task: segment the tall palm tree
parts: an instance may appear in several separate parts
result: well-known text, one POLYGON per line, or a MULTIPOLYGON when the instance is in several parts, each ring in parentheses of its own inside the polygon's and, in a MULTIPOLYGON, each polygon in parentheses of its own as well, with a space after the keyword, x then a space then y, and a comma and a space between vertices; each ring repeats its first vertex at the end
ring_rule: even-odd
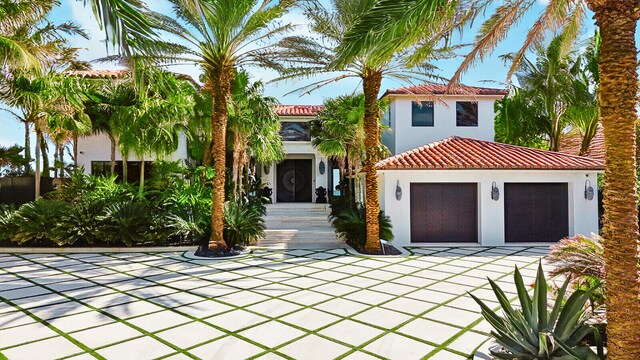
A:
MULTIPOLYGON (((571 42, 578 32, 581 23, 585 20, 587 7, 592 11, 602 39, 599 57, 599 93, 600 119, 604 127, 605 149, 604 227, 603 231, 605 267, 606 272, 608 356, 614 359, 640 359, 640 278, 638 270, 638 219, 636 177, 636 126, 638 95, 637 50, 635 35, 639 16, 640 0, 552 0, 547 2, 546 8, 530 29, 521 49, 515 57, 509 75, 513 74, 527 51, 534 45, 540 43, 548 30, 561 30, 567 43, 571 42)), ((362 16, 361 21, 346 38, 347 54, 357 54, 359 48, 380 41, 386 34, 399 31, 422 16, 421 11, 433 4, 434 0, 378 0, 373 10, 362 16)), ((538 0, 510 0, 499 4, 495 11, 482 26, 474 45, 452 78, 452 85, 458 82, 461 76, 474 62, 488 56, 498 44, 505 39, 509 29, 526 15, 538 0)), ((477 14, 494 1, 486 0, 476 3, 477 14)))
POLYGON ((189 61, 199 64, 203 68, 205 88, 212 95, 211 136, 212 142, 211 149, 207 149, 211 154, 215 175, 213 183, 212 215, 210 248, 224 250, 227 246, 223 238, 226 164, 226 139, 228 116, 228 105, 231 100, 231 82, 237 68, 269 60, 271 53, 268 46, 263 45, 270 39, 291 29, 291 25, 281 25, 273 22, 290 9, 296 0, 170 0, 179 21, 169 25, 175 34, 192 46, 180 60, 189 61))
POLYGON ((375 165, 382 155, 380 144, 380 110, 378 104, 378 98, 383 78, 392 78, 402 82, 409 82, 415 80, 423 81, 437 77, 431 75, 433 68, 425 61, 446 53, 437 49, 443 38, 458 22, 453 16, 452 7, 442 7, 447 1, 435 1, 435 6, 422 13, 422 17, 414 24, 419 28, 429 29, 424 33, 415 31, 416 28, 407 27, 402 31, 389 35, 382 41, 368 43, 366 48, 362 47, 350 54, 345 52, 345 36, 359 24, 361 15, 370 11, 376 6, 376 0, 332 0, 332 9, 328 9, 317 2, 310 2, 305 8, 305 13, 311 22, 310 26, 313 31, 321 36, 320 40, 298 36, 288 38, 280 43, 282 48, 280 52, 282 59, 288 65, 277 67, 283 75, 280 79, 285 79, 308 76, 321 72, 329 73, 340 72, 337 76, 317 82, 303 88, 304 94, 331 83, 347 78, 357 78, 361 79, 364 98, 364 122, 366 155, 364 159, 363 169, 365 173, 367 234, 365 252, 380 252, 379 221, 380 205, 378 195, 378 180, 375 165))

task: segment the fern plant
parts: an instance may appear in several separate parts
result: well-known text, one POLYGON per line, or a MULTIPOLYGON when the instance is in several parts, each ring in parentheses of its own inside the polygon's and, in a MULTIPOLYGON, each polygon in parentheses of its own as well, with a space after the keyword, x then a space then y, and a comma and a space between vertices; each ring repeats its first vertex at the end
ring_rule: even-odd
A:
MULTIPOLYGON (((335 229, 335 233, 340 237, 346 239, 346 241, 360 248, 363 248, 366 242, 366 212, 364 207, 360 206, 354 210, 343 210, 334 216, 330 216, 333 225, 335 229)), ((390 218, 380 211, 379 216, 379 229, 380 239, 389 241, 393 240, 392 224, 390 218)))
POLYGON ((502 346, 503 350, 491 350, 491 354, 497 359, 550 360, 563 360, 567 359, 590 360, 604 359, 603 351, 598 332, 590 325, 586 323, 590 315, 585 311, 585 304, 594 288, 586 290, 576 290, 565 300, 566 292, 570 279, 566 280, 562 287, 558 290, 557 296, 550 311, 548 305, 547 282, 540 262, 538 269, 533 296, 529 297, 520 272, 516 266, 514 277, 520 308, 514 308, 505 294, 495 282, 489 279, 490 285, 501 307, 504 316, 500 316, 473 294, 468 293, 480 306, 483 317, 495 328, 491 333, 498 344, 502 346), (592 332, 598 341, 598 356, 587 346, 581 346, 582 339, 592 332))

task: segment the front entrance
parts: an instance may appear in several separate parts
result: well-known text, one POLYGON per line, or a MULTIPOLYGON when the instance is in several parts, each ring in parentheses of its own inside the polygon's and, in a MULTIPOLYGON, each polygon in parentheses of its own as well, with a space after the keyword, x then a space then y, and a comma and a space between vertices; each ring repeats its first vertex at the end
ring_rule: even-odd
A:
POLYGON ((312 202, 312 191, 313 187, 312 168, 312 159, 290 159, 283 161, 277 165, 276 174, 277 177, 276 202, 312 202))

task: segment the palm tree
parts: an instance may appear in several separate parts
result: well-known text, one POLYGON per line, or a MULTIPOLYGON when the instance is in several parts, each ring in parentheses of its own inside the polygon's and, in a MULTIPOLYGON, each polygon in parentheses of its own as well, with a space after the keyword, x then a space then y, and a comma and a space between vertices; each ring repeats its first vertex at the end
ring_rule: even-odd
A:
MULTIPOLYGON (((640 278, 638 274, 638 219, 636 177, 636 127, 638 95, 637 50, 635 38, 640 0, 553 0, 547 2, 546 8, 531 27, 522 47, 515 58, 508 77, 516 70, 525 53, 534 45, 540 43, 548 30, 561 29, 567 44, 573 40, 586 16, 586 8, 592 11, 601 36, 601 46, 598 60, 600 81, 599 92, 600 120, 604 128, 605 141, 604 236, 604 253, 606 272, 608 356, 614 359, 640 359, 640 302, 640 278)), ((359 49, 369 44, 381 41, 386 34, 405 29, 422 16, 422 11, 436 2, 429 0, 378 0, 376 6, 361 18, 360 22, 346 37, 346 54, 357 54, 359 49)), ((452 79, 452 85, 458 82, 461 76, 474 62, 487 56, 506 37, 508 30, 528 13, 537 0, 514 0, 501 3, 482 26, 473 47, 452 79)), ((494 1, 488 0, 477 3, 475 10, 482 10, 494 1)))
POLYGON ((284 157, 284 149, 281 136, 279 135, 280 127, 279 117, 275 114, 273 107, 278 102, 275 98, 263 96, 263 83, 259 81, 250 84, 248 72, 240 71, 235 76, 231 84, 232 102, 229 107, 229 125, 227 142, 232 145, 232 179, 236 198, 242 195, 243 186, 242 175, 247 169, 251 158, 260 163, 280 162, 284 157))
POLYGON ((192 50, 186 49, 186 54, 177 60, 190 61, 201 65, 204 71, 205 90, 212 94, 211 135, 212 146, 208 150, 211 154, 215 176, 213 182, 212 215, 210 249, 223 250, 227 248, 223 238, 225 190, 227 124, 229 115, 228 106, 231 100, 231 82, 238 67, 267 61, 271 55, 269 47, 262 44, 273 37, 291 29, 290 25, 274 24, 274 20, 278 19, 294 4, 296 0, 209 0, 170 0, 179 21, 185 25, 175 22, 169 26, 174 33, 192 46, 192 50))
POLYGON ((378 180, 375 165, 382 155, 380 144, 380 110, 378 104, 378 98, 383 78, 390 78, 403 82, 438 78, 430 74, 434 68, 424 61, 447 53, 435 48, 442 42, 443 36, 457 24, 458 20, 453 18, 451 9, 437 5, 422 14, 422 18, 414 25, 428 29, 428 34, 417 34, 415 28, 405 27, 411 31, 402 31, 388 36, 382 41, 368 43, 366 48, 362 47, 350 54, 346 53, 346 35, 358 25, 362 14, 371 11, 376 5, 376 0, 333 0, 332 5, 333 9, 329 10, 315 1, 305 6, 305 13, 311 22, 310 27, 313 31, 321 36, 320 40, 298 36, 290 37, 281 42, 281 60, 288 65, 276 67, 283 75, 281 79, 298 78, 322 72, 328 73, 339 72, 337 76, 317 82, 302 88, 304 94, 331 83, 347 78, 355 77, 361 79, 364 97, 364 121, 366 154, 364 158, 363 169, 365 173, 367 234, 366 252, 380 252, 379 221, 380 204, 378 197, 378 180))

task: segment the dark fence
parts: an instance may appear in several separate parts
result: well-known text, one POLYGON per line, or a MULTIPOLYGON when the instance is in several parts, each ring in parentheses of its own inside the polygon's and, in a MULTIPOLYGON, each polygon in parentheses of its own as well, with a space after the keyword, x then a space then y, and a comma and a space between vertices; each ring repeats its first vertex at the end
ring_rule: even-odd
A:
MULTIPOLYGON (((35 176, 26 176, 24 177, 10 177, 0 178, 0 204, 12 204, 18 206, 31 201, 35 200, 35 176)), ((41 195, 54 190, 53 178, 49 178, 41 177, 41 195)))

